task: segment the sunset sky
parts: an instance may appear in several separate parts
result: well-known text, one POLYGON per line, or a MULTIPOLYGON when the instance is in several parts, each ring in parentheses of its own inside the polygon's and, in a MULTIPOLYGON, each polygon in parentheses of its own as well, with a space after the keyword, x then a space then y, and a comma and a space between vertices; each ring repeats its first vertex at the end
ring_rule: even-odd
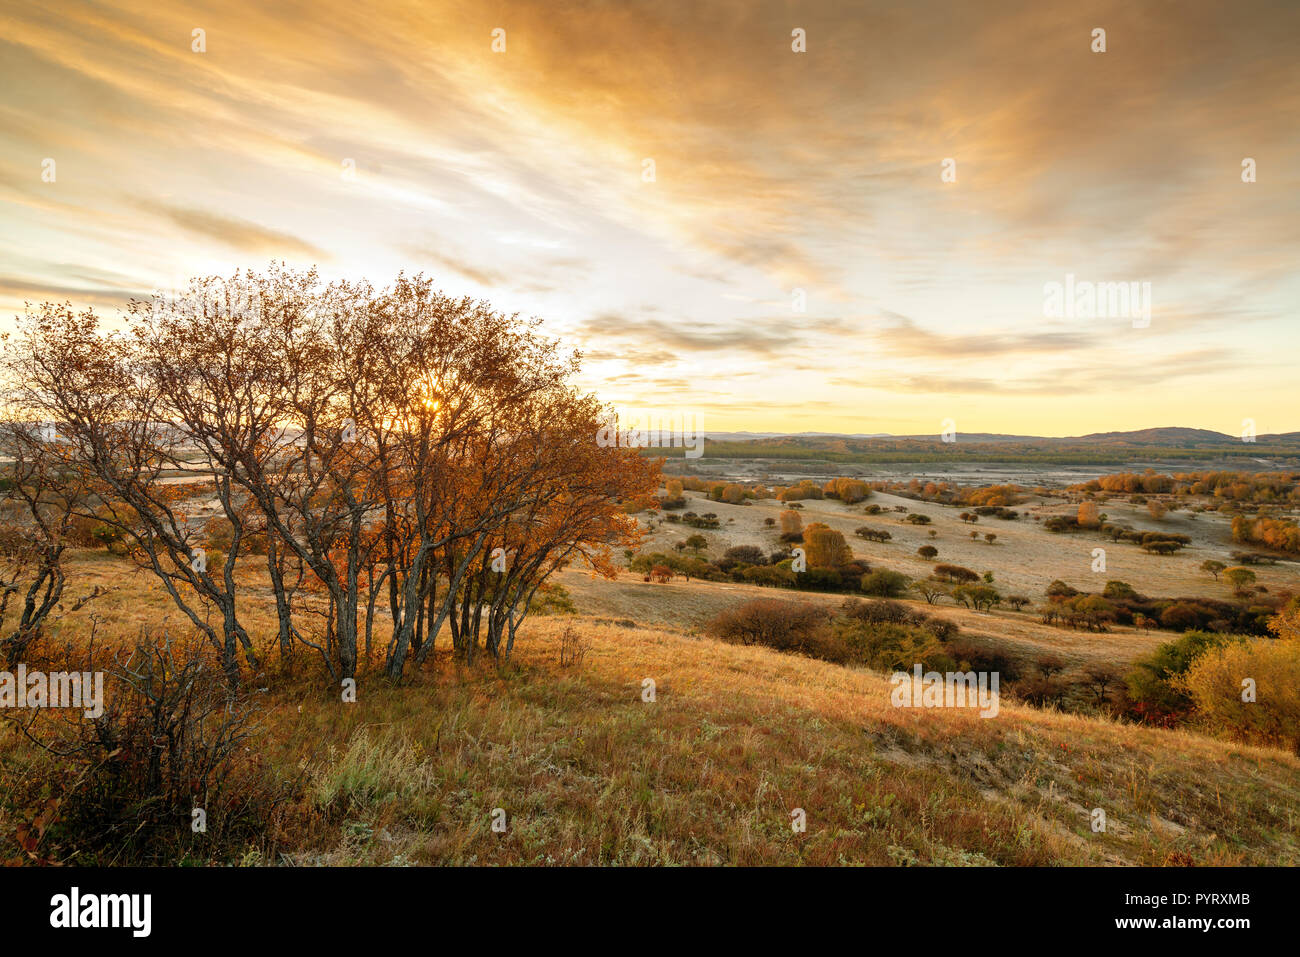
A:
POLYGON ((128 297, 176 287, 186 276, 265 266, 272 257, 382 284, 401 270, 429 273, 443 290, 544 319, 546 330, 585 351, 584 385, 627 410, 690 410, 711 430, 937 433, 948 418, 961 430, 1059 435, 1179 424, 1237 434, 1248 417, 1261 433, 1300 430, 1300 46, 1300 3, 685 2, 485 3, 28 3, 0 0, 0 327, 9 328, 25 300, 66 299, 114 312, 128 297), (1045 318, 1044 283, 1077 280, 1151 283, 1150 326, 1121 318, 1045 318), (1244 157, 1257 161, 1257 183, 1242 183, 1244 157), (807 53, 792 52, 792 29, 806 30, 807 53), (1106 53, 1090 51, 1095 27, 1106 29, 1106 53), (941 182, 943 159, 956 160, 956 182, 941 182), (792 308, 795 289, 806 291, 806 313, 792 308), (505 52, 492 51, 495 28, 505 30, 505 52), (201 28, 207 52, 191 49, 201 28))

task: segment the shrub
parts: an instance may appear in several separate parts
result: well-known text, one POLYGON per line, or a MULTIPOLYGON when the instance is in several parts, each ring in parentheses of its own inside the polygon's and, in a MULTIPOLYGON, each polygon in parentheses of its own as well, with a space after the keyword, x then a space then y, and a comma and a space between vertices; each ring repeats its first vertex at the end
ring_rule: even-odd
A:
POLYGON ((1122 599, 1134 599, 1139 597, 1134 588, 1126 582, 1116 580, 1112 580, 1107 582, 1103 589, 1102 594, 1104 598, 1117 600, 1122 599))
POLYGON ((739 545, 728 548, 718 562, 718 566, 725 571, 729 571, 737 565, 767 565, 767 556, 759 545, 739 545))
MULTIPOLYGON (((92 864, 174 864, 186 857, 208 858, 240 851, 274 826, 270 821, 288 796, 288 787, 265 775, 260 759, 245 746, 256 732, 251 702, 245 695, 233 693, 207 649, 198 644, 178 646, 166 635, 146 635, 107 671, 102 715, 88 719, 78 711, 56 730, 53 744, 41 744, 54 755, 62 772, 46 775, 50 791, 44 826, 20 825, 19 844, 36 859, 51 863, 92 864), (196 836, 187 825, 194 807, 206 811, 206 833, 196 836)), ((83 669, 95 671, 93 656, 83 669)))
POLYGON ((1186 717, 1192 709, 1192 698, 1179 679, 1189 670, 1194 660, 1209 649, 1223 645, 1234 639, 1227 636, 1199 631, 1189 631, 1177 639, 1160 645, 1149 655, 1137 660, 1125 679, 1134 714, 1147 721, 1158 724, 1172 724, 1186 717))
POLYGON ((811 646, 820 644, 818 634, 825 626, 829 616, 826 610, 810 604, 778 599, 759 598, 747 601, 723 610, 706 623, 705 632, 727 642, 742 644, 758 644, 784 651, 805 651, 811 646))
POLYGON ((910 579, 905 575, 895 571, 884 569, 879 569, 861 577, 860 586, 864 593, 876 596, 889 598, 900 597, 904 594, 910 583, 910 579))
POLYGON ((1199 719, 1215 732, 1240 740, 1259 744, 1284 746, 1300 756, 1300 642, 1293 640, 1257 639, 1213 647, 1194 659, 1184 675, 1171 681, 1177 691, 1187 696, 1195 706, 1199 719), (1255 693, 1251 700, 1243 701, 1243 678, 1253 679, 1255 693))

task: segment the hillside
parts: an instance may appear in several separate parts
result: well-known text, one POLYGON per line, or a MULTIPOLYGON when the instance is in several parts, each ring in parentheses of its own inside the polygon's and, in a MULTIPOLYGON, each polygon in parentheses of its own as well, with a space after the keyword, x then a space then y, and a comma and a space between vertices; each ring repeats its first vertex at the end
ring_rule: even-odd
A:
POLYGON ((885 677, 757 648, 739 647, 659 629, 551 620, 529 625, 518 670, 397 689, 369 688, 352 710, 326 701, 275 701, 278 732, 266 741, 278 763, 306 760, 314 770, 317 799, 344 816, 313 822, 307 846, 285 853, 297 863, 844 864, 1300 864, 1300 823, 1289 809, 1300 783, 1300 760, 1279 752, 1240 747, 1186 733, 1143 729, 1005 704, 994 720, 954 711, 894 709, 885 677), (560 634, 572 625, 587 645, 581 666, 560 667, 560 634), (486 827, 492 808, 508 812, 509 832, 497 836, 486 827), (1107 832, 1092 833, 1088 813, 1099 806, 1107 812, 1107 832), (807 812, 807 832, 791 832, 791 813, 798 807, 807 812), (655 702, 641 701, 646 678, 655 681, 655 702), (321 761, 324 742, 335 760, 321 761), (391 731, 399 715, 404 734, 391 731))
MULTIPOLYGON (((727 583, 646 584, 629 577, 607 584, 574 571, 564 576, 585 615, 529 619, 511 667, 464 669, 444 657, 395 688, 363 666, 356 704, 342 704, 320 675, 283 676, 274 669, 257 679, 258 745, 245 769, 272 825, 236 849, 242 863, 911 864, 1300 864, 1300 821, 1292 810, 1300 781, 1300 759, 1280 751, 1240 746, 1185 731, 1166 731, 1003 703, 993 719, 958 709, 895 709, 885 675, 699 636, 691 622, 759 590, 727 583), (1107 814, 1107 831, 1094 834, 1089 821, 1095 807, 1107 814), (565 642, 582 650, 579 663, 560 664, 565 642), (806 833, 790 830, 794 809, 807 813, 806 833), (507 814, 504 834, 489 827, 497 808, 507 814), (646 678, 654 682, 654 702, 642 701, 646 678)), ((129 641, 141 624, 171 618, 167 596, 146 573, 125 573, 121 560, 83 552, 73 567, 77 584, 114 584, 95 612, 111 623, 100 641, 129 641)), ((1099 637, 1038 627, 1030 615, 983 615, 947 606, 935 610, 969 630, 1035 646, 1054 640, 1064 654, 1130 658, 1159 638, 1124 630, 1099 637)), ((11 794, 54 773, 56 765, 7 727, 0 739, 0 793, 11 794)), ((249 623, 269 637, 270 610, 250 607, 249 623)), ((65 635, 74 641, 90 623, 86 610, 75 615, 65 635)), ((16 818, 0 816, 0 843, 10 842, 16 818)))

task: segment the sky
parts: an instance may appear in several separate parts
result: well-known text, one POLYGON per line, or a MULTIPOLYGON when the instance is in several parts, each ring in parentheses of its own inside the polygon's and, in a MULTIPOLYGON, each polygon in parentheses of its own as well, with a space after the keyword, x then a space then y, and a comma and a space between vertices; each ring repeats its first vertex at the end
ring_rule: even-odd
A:
POLYGON ((442 290, 543 320, 543 330, 585 353, 581 384, 626 411, 693 414, 705 429, 920 434, 960 431, 1055 435, 1179 425, 1239 434, 1247 418, 1261 434, 1300 430, 1295 369, 1300 332, 1300 5, 1293 2, 773 2, 753 0, 492 3, 416 2, 0 3, 0 329, 11 328, 25 301, 68 300, 114 316, 130 297, 178 288, 186 277, 265 267, 273 258, 383 285, 400 271, 430 275, 442 290), (1133 282, 1150 312, 1048 308, 1050 283, 1133 282))

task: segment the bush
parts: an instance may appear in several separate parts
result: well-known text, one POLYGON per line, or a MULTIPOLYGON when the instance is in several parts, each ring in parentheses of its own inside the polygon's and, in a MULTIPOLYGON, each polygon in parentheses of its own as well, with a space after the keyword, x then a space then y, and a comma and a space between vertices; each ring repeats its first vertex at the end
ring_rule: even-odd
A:
POLYGON ((1242 741, 1285 747, 1300 756, 1300 642, 1291 640, 1258 639, 1211 648, 1193 660, 1185 675, 1171 682, 1175 688, 1191 700, 1201 721, 1213 731, 1242 741), (1243 678, 1254 679, 1254 700, 1243 701, 1243 678))
POLYGON ((1160 645, 1152 654, 1137 660, 1125 679, 1134 715, 1152 723, 1166 725, 1176 723, 1189 715, 1192 709, 1192 698, 1180 679, 1190 668, 1194 660, 1208 650, 1236 640, 1227 636, 1199 631, 1189 631, 1177 639, 1160 645))
POLYGON ((729 571, 737 565, 767 565, 767 556, 759 545, 741 545, 729 547, 718 561, 718 566, 725 571, 729 571))
POLYGON ((1116 600, 1135 599, 1139 597, 1134 588, 1126 582, 1116 580, 1112 580, 1107 582, 1103 589, 1102 594, 1104 598, 1116 600))
MULTIPOLYGON (((76 864, 175 864, 190 858, 210 859, 225 853, 239 853, 274 826, 271 820, 289 795, 287 786, 265 775, 260 757, 246 747, 256 731, 250 700, 232 691, 206 649, 198 645, 178 647, 165 635, 144 637, 124 661, 117 659, 107 674, 102 715, 86 719, 79 710, 58 729, 49 748, 63 771, 44 776, 53 792, 42 826, 20 825, 19 845, 39 861, 76 864), (193 834, 190 824, 195 807, 205 810, 207 833, 193 834)), ((90 661, 84 670, 97 670, 90 661)))
POLYGON ((868 622, 915 623, 925 620, 926 616, 912 612, 907 606, 897 601, 885 600, 862 601, 855 599, 847 599, 841 606, 841 612, 845 617, 868 622))
POLYGON ((861 577, 860 586, 864 593, 880 597, 891 598, 901 597, 906 591, 911 581, 905 574, 886 569, 879 569, 861 577))
POLYGON ((824 636, 819 636, 829 617, 826 610, 810 604, 778 599, 759 598, 747 601, 721 611, 706 623, 705 632, 726 642, 749 645, 758 644, 784 651, 802 652, 824 643, 824 636))

